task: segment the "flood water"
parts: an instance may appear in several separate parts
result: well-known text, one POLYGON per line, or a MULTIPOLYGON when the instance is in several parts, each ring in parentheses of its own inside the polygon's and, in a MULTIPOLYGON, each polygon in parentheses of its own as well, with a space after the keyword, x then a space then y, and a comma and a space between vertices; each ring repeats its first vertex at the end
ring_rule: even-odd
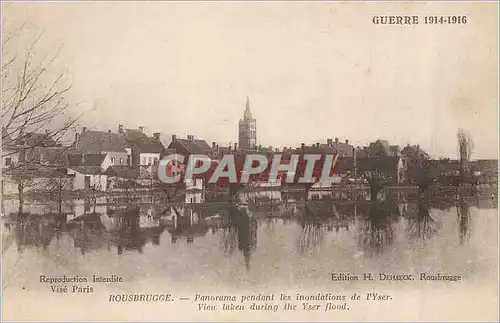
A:
MULTIPOLYGON (((69 202, 69 212, 64 220, 51 213, 49 206, 32 205, 31 214, 21 221, 3 218, 3 255, 4 291, 14 293, 27 290, 33 293, 48 293, 48 285, 39 283, 39 275, 56 276, 65 275, 69 276, 116 275, 123 278, 124 284, 95 285, 96 292, 176 291, 180 293, 194 291, 239 291, 265 289, 335 288, 356 289, 366 282, 331 282, 331 273, 348 273, 358 275, 369 273, 449 274, 463 276, 462 286, 475 289, 478 284, 490 284, 497 278, 498 248, 498 214, 496 202, 490 199, 450 199, 446 201, 336 202, 324 198, 305 203, 283 198, 275 191, 276 196, 268 195, 263 199, 243 197, 250 203, 246 206, 194 204, 179 205, 175 208, 144 203, 132 206, 96 206, 96 210, 80 201, 69 202)), ((408 284, 388 282, 391 288, 410 288, 408 284)))

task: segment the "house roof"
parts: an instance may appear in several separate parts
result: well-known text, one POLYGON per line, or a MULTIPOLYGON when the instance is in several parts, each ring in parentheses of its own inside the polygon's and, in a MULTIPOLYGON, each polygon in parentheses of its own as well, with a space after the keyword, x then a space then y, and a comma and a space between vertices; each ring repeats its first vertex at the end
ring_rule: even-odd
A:
POLYGON ((76 143, 76 150, 87 153, 115 152, 127 152, 126 148, 130 147, 128 143, 123 135, 115 133, 99 131, 87 130, 81 134, 80 137, 76 143))
POLYGON ((70 167, 75 166, 96 166, 100 167, 106 157, 106 154, 71 154, 69 155, 68 156, 68 163, 70 167))
POLYGON ((317 154, 335 154, 336 152, 335 148, 327 144, 320 144, 319 147, 315 146, 306 146, 296 149, 296 152, 299 153, 304 152, 302 153, 317 154))
POLYGON ((117 176, 115 177, 134 179, 138 177, 139 175, 139 169, 137 168, 133 168, 132 166, 124 165, 113 165, 108 167, 108 168, 105 172, 106 175, 111 176, 117 176))
POLYGON ((125 138, 129 145, 134 149, 141 153, 162 153, 165 149, 164 145, 160 141, 146 135, 140 130, 132 129, 125 129, 124 134, 125 132, 125 138))
POLYGON ((180 144, 188 153, 193 154, 207 154, 209 153, 211 149, 207 142, 205 140, 197 139, 174 139, 176 140, 172 142, 168 148, 174 147, 173 145, 176 143, 180 144))
POLYGON ((25 145, 31 147, 50 147, 55 145, 56 143, 54 139, 52 138, 50 134, 44 133, 27 133, 22 135, 16 139, 16 143, 21 145, 25 145))
POLYGON ((68 153, 68 147, 35 147, 26 152, 26 160, 35 161, 42 163, 51 164, 66 165, 68 162, 67 157, 68 153))

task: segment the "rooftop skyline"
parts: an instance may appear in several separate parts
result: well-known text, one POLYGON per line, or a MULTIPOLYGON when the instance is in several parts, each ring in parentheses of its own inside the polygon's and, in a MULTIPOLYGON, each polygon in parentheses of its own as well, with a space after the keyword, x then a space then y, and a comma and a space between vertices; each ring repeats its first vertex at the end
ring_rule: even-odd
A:
MULTIPOLYGON (((209 142, 233 143, 238 141, 238 122, 243 116, 248 95, 252 117, 257 120, 257 142, 265 146, 281 147, 324 142, 329 138, 349 139, 351 144, 362 146, 381 138, 397 145, 418 144, 432 156, 457 157, 456 129, 464 128, 474 140, 473 158, 498 158, 497 43, 495 5, 454 4, 454 8, 461 8, 463 13, 471 12, 484 18, 470 21, 468 28, 438 26, 374 26, 370 19, 385 6, 387 13, 406 13, 405 4, 378 4, 376 8, 367 3, 291 3, 284 7, 276 3, 147 3, 3 3, 4 34, 27 22, 32 35, 45 30, 37 48, 39 54, 53 53, 63 45, 59 58, 52 66, 57 70, 67 70, 71 90, 67 98, 75 114, 84 112, 80 125, 100 130, 116 132, 119 123, 130 129, 145 125, 147 133, 161 132, 163 136, 192 134, 209 142)), ((446 3, 426 3, 410 7, 413 15, 446 12, 446 3)))

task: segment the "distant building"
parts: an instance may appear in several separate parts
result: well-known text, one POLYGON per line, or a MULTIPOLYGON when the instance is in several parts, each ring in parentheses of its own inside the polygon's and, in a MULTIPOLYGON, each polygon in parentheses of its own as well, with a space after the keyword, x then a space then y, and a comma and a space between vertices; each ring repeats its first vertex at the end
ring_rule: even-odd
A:
POLYGON ((61 164, 61 160, 65 158, 63 154, 64 148, 52 138, 53 134, 48 129, 43 133, 25 133, 21 131, 18 135, 16 139, 12 139, 11 136, 5 133, 2 135, 3 139, 2 144, 2 167, 7 168, 22 163, 57 163, 61 164), (58 152, 62 154, 56 161, 55 157, 58 152), (49 160, 53 157, 54 161, 49 160))
POLYGON ((175 153, 183 155, 187 157, 192 154, 209 155, 212 150, 206 141, 201 139, 195 139, 193 135, 188 135, 186 139, 177 138, 177 135, 172 135, 172 141, 168 147, 168 149, 173 150, 175 153))
POLYGON ((94 131, 88 130, 83 126, 81 133, 75 135, 75 141, 73 145, 73 148, 75 152, 86 154, 105 154, 109 155, 112 165, 131 165, 131 156, 132 150, 123 133, 123 127, 121 124, 118 129, 118 133, 112 133, 111 129, 107 132, 103 131, 94 131))
POLYGON ((381 140, 379 139, 374 142, 370 143, 366 150, 368 157, 389 156, 395 157, 400 155, 400 147, 397 145, 390 145, 387 140, 381 140))
POLYGON ((90 189, 98 191, 105 191, 107 188, 107 176, 105 172, 112 164, 110 154, 72 154, 68 156, 68 166, 67 173, 74 176, 73 185, 73 190, 88 190, 90 189))
POLYGON ((244 114, 243 118, 239 122, 239 130, 238 145, 240 149, 251 149, 255 148, 257 144, 256 135, 256 119, 253 118, 251 113, 250 108, 249 98, 247 97, 244 114))
POLYGON ((139 127, 139 129, 126 129, 122 132, 132 152, 131 165, 134 167, 143 166, 158 165, 160 159, 165 150, 165 148, 160 140, 160 133, 154 133, 152 137, 148 137, 144 132, 144 127, 139 127))
POLYGON ((348 140, 345 140, 345 142, 340 142, 338 138, 335 138, 334 142, 332 139, 327 139, 327 146, 333 147, 338 154, 343 157, 353 157, 354 150, 354 146, 350 145, 348 140))

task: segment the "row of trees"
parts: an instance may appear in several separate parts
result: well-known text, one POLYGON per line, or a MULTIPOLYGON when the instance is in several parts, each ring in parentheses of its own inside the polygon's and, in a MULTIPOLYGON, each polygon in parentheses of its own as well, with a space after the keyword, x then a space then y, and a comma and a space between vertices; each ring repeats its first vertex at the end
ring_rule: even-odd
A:
MULTIPOLYGON (((402 151, 406 164, 406 174, 411 183, 417 185, 419 189, 419 193, 424 193, 431 184, 436 181, 439 170, 438 166, 432 163, 429 155, 418 146, 413 146, 407 145, 402 151)), ((459 175, 454 182, 460 185, 470 182, 471 174, 468 166, 473 148, 473 142, 470 136, 462 129, 458 129, 457 134, 457 138, 459 153, 459 162, 457 171, 459 175)))

